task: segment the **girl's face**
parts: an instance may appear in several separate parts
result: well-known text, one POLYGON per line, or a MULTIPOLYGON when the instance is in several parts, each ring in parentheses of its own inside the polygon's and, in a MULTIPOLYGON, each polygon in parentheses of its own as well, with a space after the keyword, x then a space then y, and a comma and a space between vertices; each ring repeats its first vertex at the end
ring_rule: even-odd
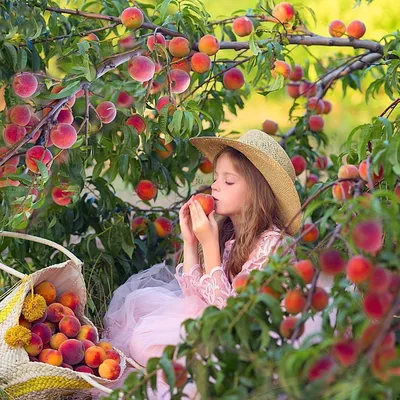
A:
POLYGON ((228 155, 224 154, 218 159, 214 174, 214 182, 211 186, 212 192, 212 196, 214 197, 216 206, 215 210, 217 214, 230 217, 233 221, 236 220, 238 221, 247 200, 249 189, 244 177, 239 174, 235 169, 228 155))

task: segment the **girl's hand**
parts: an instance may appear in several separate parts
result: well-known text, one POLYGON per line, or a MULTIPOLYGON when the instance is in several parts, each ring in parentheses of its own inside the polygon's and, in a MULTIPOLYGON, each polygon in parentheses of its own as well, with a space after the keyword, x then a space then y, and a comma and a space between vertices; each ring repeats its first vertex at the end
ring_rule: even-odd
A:
POLYGON ((191 199, 181 207, 179 214, 179 221, 182 235, 182 239, 185 244, 196 246, 198 245, 198 240, 195 235, 193 231, 192 224, 192 219, 191 219, 189 207, 193 200, 191 199))
POLYGON ((192 225, 193 231, 198 240, 203 247, 209 243, 218 243, 219 239, 218 230, 218 225, 215 219, 215 209, 207 217, 202 207, 198 201, 195 200, 190 202, 189 206, 192 225))

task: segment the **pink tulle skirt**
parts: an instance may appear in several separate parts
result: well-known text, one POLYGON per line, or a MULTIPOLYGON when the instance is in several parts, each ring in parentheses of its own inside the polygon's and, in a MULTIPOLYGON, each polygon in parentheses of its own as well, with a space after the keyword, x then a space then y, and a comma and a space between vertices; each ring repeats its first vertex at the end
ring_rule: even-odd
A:
MULTIPOLYGON (((148 359, 152 357, 160 357, 166 345, 176 345, 185 338, 185 331, 181 325, 186 319, 199 317, 208 305, 200 298, 196 296, 185 297, 175 277, 175 267, 167 265, 163 262, 132 276, 121 286, 115 291, 107 312, 104 318, 105 330, 102 340, 107 340, 141 365, 146 366, 148 359)), ((159 379, 157 392, 150 398, 159 399, 168 399, 168 390, 169 386, 159 379)), ((195 389, 194 384, 188 384, 185 390, 189 397, 194 399, 195 389)))

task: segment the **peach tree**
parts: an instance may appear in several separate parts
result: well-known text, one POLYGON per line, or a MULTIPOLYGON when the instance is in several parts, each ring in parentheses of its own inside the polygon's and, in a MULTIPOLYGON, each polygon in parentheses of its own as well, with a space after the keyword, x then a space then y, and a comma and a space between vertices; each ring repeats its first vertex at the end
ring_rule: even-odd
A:
MULTIPOLYGON (((275 135, 292 159, 305 222, 299 234, 286 246, 278 249, 262 270, 237 277, 233 283, 238 295, 229 299, 226 309, 207 308, 201 318, 184 322, 187 335, 178 346, 167 346, 161 358, 150 359, 145 371, 133 372, 122 387, 123 398, 145 398, 148 386, 156 387, 156 373, 161 368, 175 398, 180 398, 189 378, 196 382, 201 398, 303 398, 307 397, 372 398, 393 398, 399 394, 399 263, 400 141, 398 112, 399 97, 400 37, 398 31, 373 40, 362 39, 367 29, 363 22, 332 20, 324 37, 310 31, 306 23, 313 10, 285 2, 263 4, 221 20, 212 20, 201 1, 164 0, 149 4, 122 0, 89 2, 76 9, 62 9, 53 1, 5 1, 1 4, 0 71, 5 107, 1 114, 2 140, 0 151, 0 229, 21 231, 65 243, 84 263, 89 296, 89 313, 99 325, 111 292, 133 274, 173 254, 171 262, 176 262, 180 245, 178 217, 179 208, 198 188, 196 172, 212 173, 212 165, 187 142, 190 137, 221 135, 227 109, 234 115, 253 91, 265 96, 282 89, 293 99, 293 106, 287 112, 293 125, 289 131, 278 133, 278 124, 268 119, 261 126, 266 134, 275 135), (366 100, 379 94, 388 100, 381 113, 350 132, 339 154, 328 154, 329 140, 323 129, 333 104, 325 98, 331 90, 337 90, 341 81, 343 91, 361 91, 363 82, 367 82, 366 100), (331 46, 329 58, 303 63, 291 57, 292 46, 331 46), (119 197, 114 184, 121 179, 136 201, 126 202, 119 197), (304 337, 304 325, 312 318, 320 318, 321 326, 313 335, 304 337), (175 194, 176 201, 165 208, 153 205, 159 194, 175 194), (353 48, 353 55, 337 57, 338 47, 353 48), (295 247, 298 263, 291 265, 288 250, 295 247), (321 278, 330 282, 329 288, 320 286, 321 278), (312 70, 319 79, 309 79, 312 70)), ((3 239, 0 245, 5 262, 25 272, 43 267, 43 260, 62 258, 38 245, 3 239)), ((5 286, 13 284, 3 276, 5 286)))

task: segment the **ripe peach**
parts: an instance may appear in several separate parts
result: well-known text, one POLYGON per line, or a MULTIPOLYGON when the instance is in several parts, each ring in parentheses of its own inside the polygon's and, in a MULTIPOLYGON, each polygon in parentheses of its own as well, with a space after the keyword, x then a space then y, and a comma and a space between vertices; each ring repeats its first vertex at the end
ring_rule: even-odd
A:
POLYGON ((209 56, 205 53, 200 52, 193 54, 190 61, 190 65, 192 70, 197 73, 200 74, 204 73, 210 70, 211 66, 211 60, 209 56))
POLYGON ((249 273, 247 272, 242 272, 235 276, 235 277, 233 280, 232 285, 233 289, 238 293, 239 293, 244 290, 247 285, 249 277, 249 273))
POLYGON ((56 204, 61 206, 65 206, 71 203, 74 192, 68 190, 68 186, 64 185, 66 186, 56 186, 52 188, 51 195, 53 200, 56 204))
POLYGON ((5 143, 10 146, 15 144, 22 140, 22 139, 26 134, 26 128, 15 124, 7 124, 3 132, 3 138, 5 143))
POLYGON ((168 218, 164 217, 159 217, 154 221, 154 225, 156 230, 157 235, 161 238, 165 238, 169 236, 172 233, 173 227, 172 223, 168 218))
POLYGON ((133 97, 129 95, 126 91, 121 91, 118 95, 117 99, 116 100, 116 105, 119 107, 124 108, 128 108, 132 105, 133 101, 133 97))
POLYGON ((118 43, 122 50, 127 50, 131 49, 135 46, 136 42, 135 37, 132 35, 128 35, 128 36, 121 38, 118 42, 118 43))
POLYGON ((155 198, 157 194, 158 191, 156 185, 152 182, 148 180, 141 180, 136 187, 135 191, 140 199, 145 201, 149 201, 155 198))
POLYGON ((176 37, 172 38, 169 44, 169 48, 168 49, 172 56, 175 57, 182 58, 188 56, 190 53, 191 49, 189 41, 186 38, 182 37, 176 37))
POLYGON ((90 347, 95 346, 95 343, 89 340, 85 339, 81 340, 80 340, 83 344, 85 351, 90 347))
POLYGON ((300 175, 306 168, 306 161, 304 157, 300 155, 296 155, 292 157, 291 156, 291 160, 295 171, 296 176, 300 175))
POLYGON ((295 264, 294 268, 296 272, 303 280, 305 284, 307 284, 311 283, 315 272, 315 268, 310 260, 301 260, 295 264))
POLYGON ((28 354, 29 356, 33 356, 34 357, 40 354, 43 348, 43 342, 40 336, 34 333, 32 333, 29 345, 25 345, 24 348, 28 354))
POLYGON ((84 358, 85 362, 89 367, 96 368, 100 366, 106 358, 106 353, 104 349, 98 346, 93 346, 88 348, 85 352, 85 354, 84 358))
POLYGON ((52 333, 53 336, 56 332, 57 328, 55 323, 54 323, 46 320, 42 322, 49 327, 52 333))
POLYGON ((318 156, 315 161, 313 166, 319 170, 323 170, 327 168, 328 164, 328 160, 326 156, 318 156))
POLYGON ((286 23, 292 20, 294 16, 295 12, 294 8, 293 7, 290 3, 286 2, 283 2, 276 5, 275 6, 272 11, 272 15, 281 23, 286 23))
POLYGON ((213 172, 213 164, 205 157, 203 157, 199 165, 199 169, 205 174, 208 174, 213 172))
POLYGON ((39 356, 39 361, 45 363, 55 366, 60 366, 63 362, 63 358, 59 351, 52 349, 43 349, 39 356))
POLYGON ((166 45, 166 41, 164 35, 160 34, 162 33, 157 33, 154 35, 152 35, 148 37, 147 42, 147 46, 150 51, 153 51, 155 46, 155 44, 165 47, 166 45))
MULTIPOLYGON (((362 350, 365 350, 371 346, 377 338, 382 330, 383 326, 379 323, 372 323, 366 327, 362 334, 360 346, 362 350)), ((390 348, 394 346, 396 341, 395 332, 392 330, 386 334, 379 347, 380 348, 390 348)))
POLYGON ((106 359, 112 359, 119 363, 121 361, 119 353, 115 350, 108 350, 104 353, 106 353, 106 359))
MULTIPOLYGON (((188 376, 186 368, 181 364, 177 362, 173 361, 172 364, 175 376, 175 385, 178 389, 179 388, 183 387, 186 383, 188 376)), ((165 374, 163 371, 163 378, 166 383, 167 379, 165 374)))
POLYGON ((307 233, 305 233, 302 239, 306 242, 312 242, 316 241, 319 237, 319 231, 317 227, 313 224, 304 224, 302 231, 302 232, 306 232, 307 230, 307 233))
POLYGON ((144 82, 148 81, 153 78, 155 71, 155 65, 153 61, 149 58, 144 56, 135 56, 129 61, 128 66, 128 72, 131 77, 135 80, 139 82, 144 82))
POLYGON ((32 322, 31 322, 27 320, 21 315, 19 318, 19 325, 23 326, 28 329, 30 330, 32 326, 32 322))
MULTIPOLYGON (((60 85, 56 85, 51 89, 51 93, 54 94, 56 94, 60 92, 64 89, 64 86, 60 85)), ((74 94, 66 103, 69 107, 72 107, 75 103, 75 101, 76 99, 74 94)))
POLYGON ((397 198, 397 202, 400 203, 400 183, 397 183, 395 187, 394 188, 394 193, 397 198))
POLYGON ((36 163, 34 160, 40 161, 47 166, 47 170, 51 167, 52 161, 52 155, 50 151, 42 146, 32 146, 26 153, 26 167, 33 172, 38 172, 38 168, 36 163))
POLYGON ((284 299, 284 304, 287 312, 291 314, 297 314, 303 311, 304 308, 306 304, 306 298, 303 292, 299 289, 294 289, 289 291, 288 291, 284 299))
POLYGON ((170 114, 172 114, 175 108, 173 100, 170 100, 169 96, 161 96, 157 102, 156 107, 157 112, 160 113, 164 106, 168 105, 169 104, 168 110, 170 114))
MULTIPOLYGON (((4 165, 8 165, 16 167, 19 165, 20 157, 18 156, 14 156, 7 160, 4 165)), ((2 157, 9 149, 9 148, 4 146, 0 148, 0 157, 2 157)))
POLYGON ((61 365, 62 368, 66 368, 68 369, 73 370, 73 367, 70 365, 63 362, 61 365))
POLYGON ((252 22, 248 17, 244 16, 245 17, 239 17, 234 20, 232 28, 233 28, 233 31, 237 36, 242 37, 247 36, 251 34, 253 30, 253 26, 252 22))
POLYGON ((52 331, 51 331, 50 327, 49 327, 43 323, 37 323, 32 326, 31 331, 33 333, 37 335, 42 339, 43 345, 49 343, 50 340, 52 335, 52 331))
POLYGON ((359 350, 359 344, 355 340, 349 339, 345 339, 337 342, 333 345, 332 350, 332 354, 342 366, 347 367, 354 365, 357 361, 359 350))
MULTIPOLYGON (((77 139, 77 132, 73 126, 66 123, 58 123, 52 130, 51 128, 50 136, 52 143, 57 147, 61 149, 67 149, 73 146, 77 139)), ((103 122, 106 120, 102 118, 103 122)), ((103 104, 105 103, 100 103, 103 104)))
POLYGON ((72 365, 80 364, 84 358, 85 350, 82 342, 76 339, 69 339, 60 344, 58 351, 61 353, 61 354, 65 363, 72 365))
POLYGON ((329 275, 334 276, 341 273, 345 270, 346 264, 345 260, 342 257, 340 252, 334 249, 326 249, 320 254, 319 259, 320 267, 323 272, 329 275))
POLYGON ((300 85, 300 90, 299 88, 300 95, 307 97, 312 97, 316 96, 317 92, 317 88, 316 84, 307 81, 303 81, 300 85))
POLYGON ((60 332, 53 334, 50 340, 50 345, 52 349, 58 350, 61 344, 67 340, 68 340, 68 338, 64 333, 60 332))
POLYGON ((45 298, 47 305, 48 305, 54 302, 56 298, 57 294, 55 286, 50 282, 48 281, 44 281, 34 287, 34 293, 42 296, 45 298))
POLYGON ((47 308, 41 318, 36 319, 38 320, 30 321, 31 323, 32 321, 32 325, 38 323, 44 323, 48 315, 48 313, 47 308))
POLYGON ((31 118, 31 113, 30 108, 24 105, 17 105, 12 107, 11 107, 8 112, 8 116, 11 122, 14 124, 21 126, 26 126, 29 122, 31 118))
POLYGON ((190 76, 188 73, 181 69, 172 69, 167 76, 168 81, 170 85, 171 91, 173 93, 179 94, 182 93, 187 90, 190 84, 190 76))
POLYGON ((211 195, 200 193, 198 194, 197 194, 193 197, 193 201, 197 200, 200 204, 204 211, 206 215, 209 215, 215 208, 215 203, 214 199, 211 195))
MULTIPOLYGON (((384 170, 383 165, 380 165, 380 168, 378 174, 374 173, 372 169, 372 165, 370 165, 370 172, 371 178, 374 184, 375 184, 379 182, 383 179, 384 174, 384 170)), ((368 182, 368 177, 367 160, 364 160, 360 163, 359 168, 359 173, 361 178, 366 182, 368 182)))
POLYGON ((121 368, 118 362, 112 359, 106 359, 99 367, 98 371, 100 376, 100 377, 111 380, 114 380, 118 378, 120 374, 121 370, 121 368))
POLYGON ((67 124, 72 124, 74 119, 73 115, 71 111, 67 109, 61 109, 57 117, 57 122, 67 124))
POLYGON ((314 174, 311 174, 307 177, 306 182, 306 187, 308 188, 310 188, 320 181, 318 176, 314 174))
POLYGON ((308 381, 314 381, 320 379, 326 382, 333 382, 334 378, 334 373, 336 365, 332 358, 329 356, 323 356, 312 365, 308 372, 308 381))
POLYGON ((93 374, 94 376, 94 370, 86 365, 80 365, 73 369, 77 372, 93 374))
POLYGON ((314 292, 312 296, 311 303, 312 309, 315 311, 321 311, 326 308, 329 302, 329 298, 328 294, 324 289, 320 287, 316 287, 314 292))
POLYGON ((79 298, 75 293, 66 291, 68 292, 63 292, 58 298, 58 302, 62 304, 64 306, 69 307, 72 311, 76 312, 80 304, 80 302, 79 298))
POLYGON ((146 124, 144 119, 138 114, 135 114, 133 115, 127 119, 126 124, 127 125, 133 126, 136 130, 138 135, 144 132, 146 128, 146 124))
POLYGON ((77 335, 77 339, 80 340, 85 340, 85 339, 93 342, 97 342, 98 340, 98 336, 97 332, 95 328, 89 325, 82 325, 77 335))
POLYGON ((273 289, 269 286, 263 286, 260 291, 262 293, 267 294, 278 300, 280 299, 281 295, 279 292, 273 289))
POLYGON ((340 202, 344 201, 353 197, 353 192, 354 186, 353 182, 349 181, 344 181, 339 183, 332 186, 332 194, 335 200, 339 202, 340 202))
POLYGON ((328 27, 329 33, 332 37, 339 37, 343 36, 346 31, 346 25, 340 20, 333 20, 329 25, 328 27))
POLYGON ((171 70, 178 69, 182 70, 188 74, 190 74, 191 70, 191 68, 189 60, 184 58, 182 59, 175 57, 172 59, 171 70))
POLYGON ((77 317, 71 316, 65 316, 60 320, 59 324, 59 328, 60 332, 64 334, 70 338, 75 337, 76 337, 81 328, 81 324, 77 317))
POLYGON ((357 39, 359 39, 365 34, 366 30, 365 24, 361 21, 355 20, 348 24, 346 31, 350 38, 351 37, 357 39))
MULTIPOLYGON (((6 164, 0 167, 0 178, 6 178, 9 174, 13 174, 17 172, 17 168, 12 165, 6 164)), ((8 179, 0 180, 0 187, 11 186, 19 186, 20 182, 19 181, 15 181, 7 178, 8 179)))
POLYGON ((329 114, 332 109, 332 104, 331 102, 327 100, 323 100, 324 105, 323 114, 329 114))
POLYGON ((289 75, 289 79, 296 82, 302 79, 304 73, 303 68, 299 65, 294 65, 296 66, 292 69, 290 74, 289 75))
POLYGON ((235 67, 230 69, 226 72, 223 75, 223 83, 226 89, 231 90, 235 90, 239 89, 244 85, 245 81, 244 76, 241 70, 240 69, 235 67))
POLYGON ((161 138, 157 144, 156 145, 155 152, 161 159, 165 159, 172 155, 173 151, 173 148, 172 143, 170 143, 166 144, 164 139, 161 138))
MULTIPOLYGON (((282 337, 287 338, 291 338, 300 319, 295 317, 287 317, 287 318, 281 321, 279 330, 282 337)), ((304 331, 304 324, 301 324, 300 328, 297 334, 295 339, 297 339, 303 335, 304 331)))
POLYGON ((368 285, 368 290, 371 292, 376 292, 381 293, 385 292, 389 289, 391 281, 391 272, 385 268, 378 266, 373 269, 373 270, 369 278, 368 285))
POLYGON ((358 284, 363 282, 367 280, 371 274, 373 268, 372 264, 369 260, 364 257, 360 255, 353 256, 348 262, 346 274, 348 279, 352 282, 358 284))
POLYGON ((387 381, 394 375, 399 375, 398 371, 398 367, 391 368, 390 366, 397 358, 396 348, 382 348, 377 351, 374 356, 373 360, 371 364, 371 371, 373 375, 383 382, 387 381))
POLYGON ((130 29, 137 29, 143 24, 144 18, 143 14, 141 10, 135 7, 129 7, 125 9, 124 9, 120 16, 122 24, 127 28, 130 29))
POLYGON ((281 75, 285 78, 288 78, 291 72, 291 68, 289 64, 285 62, 280 60, 276 60, 274 63, 274 67, 271 72, 273 77, 275 77, 280 74, 281 75))
POLYGON ((262 129, 265 133, 272 135, 276 134, 276 133, 278 130, 278 124, 274 121, 268 119, 263 122, 262 129))
POLYGON ((33 74, 29 73, 22 73, 14 78, 12 86, 14 91, 16 95, 22 98, 27 98, 32 96, 36 92, 38 85, 37 79, 33 74))
POLYGON ((317 97, 310 97, 308 100, 307 105, 307 109, 311 111, 313 111, 318 114, 322 114, 324 109, 324 104, 322 100, 317 97))
POLYGON ((104 341, 97 343, 97 347, 98 346, 102 348, 106 351, 111 350, 113 350, 113 345, 112 347, 111 343, 104 341))
POLYGON ((363 300, 363 309, 366 315, 370 318, 378 320, 382 319, 388 311, 390 307, 393 297, 390 293, 384 292, 386 293, 377 293, 374 292, 366 294, 363 300))
POLYGON ((349 164, 343 164, 339 169, 338 174, 338 178, 341 179, 355 179, 359 177, 359 171, 357 166, 349 164))
POLYGON ((212 35, 208 34, 202 37, 201 37, 198 44, 198 48, 200 52, 205 53, 210 56, 211 56, 217 53, 220 47, 219 41, 212 35))
POLYGON ((145 217, 141 216, 137 216, 139 217, 135 217, 132 221, 131 226, 133 232, 137 232, 139 235, 143 235, 147 232, 146 231, 149 221, 149 219, 145 217))
MULTIPOLYGON (((105 101, 101 103, 96 107, 96 110, 101 119, 102 123, 107 124, 111 122, 115 119, 117 112, 115 106, 112 102, 108 101, 105 101)), ((68 147, 63 147, 66 148, 68 147)))
POLYGON ((365 251, 374 255, 382 248, 383 240, 383 231, 381 222, 374 220, 369 220, 358 223, 354 228, 352 234, 354 244, 359 248, 365 251))
POLYGON ((47 318, 49 321, 57 323, 58 322, 64 317, 64 307, 62 304, 58 303, 53 303, 49 305, 47 310, 48 314, 47 313, 47 318))
POLYGON ((81 38, 80 41, 86 40, 89 41, 99 41, 99 40, 98 36, 94 33, 93 32, 81 38))
POLYGON ((286 87, 288 95, 294 99, 296 99, 300 97, 300 84, 295 82, 292 82, 288 83, 287 87, 286 87))
POLYGON ((311 115, 308 121, 308 126, 311 131, 316 132, 321 132, 323 129, 324 125, 324 121, 322 117, 318 115, 311 115))

